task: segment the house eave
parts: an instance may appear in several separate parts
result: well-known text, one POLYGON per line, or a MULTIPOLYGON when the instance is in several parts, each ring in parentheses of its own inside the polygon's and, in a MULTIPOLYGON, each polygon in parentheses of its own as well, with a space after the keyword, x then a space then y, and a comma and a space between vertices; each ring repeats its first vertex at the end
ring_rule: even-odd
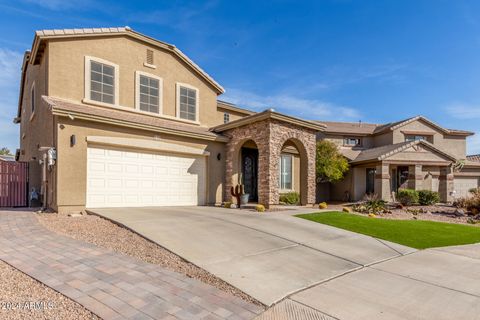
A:
POLYGON ((246 117, 224 124, 217 126, 212 128, 211 131, 220 133, 221 132, 260 121, 268 119, 272 119, 281 121, 289 123, 303 127, 313 130, 322 132, 325 130, 326 126, 309 121, 279 113, 276 112, 271 109, 246 117))

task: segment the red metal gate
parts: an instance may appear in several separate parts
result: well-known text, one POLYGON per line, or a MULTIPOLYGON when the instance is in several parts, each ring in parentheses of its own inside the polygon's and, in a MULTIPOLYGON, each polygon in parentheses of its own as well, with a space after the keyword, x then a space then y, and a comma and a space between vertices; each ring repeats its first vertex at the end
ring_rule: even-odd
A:
POLYGON ((16 162, 0 161, 0 207, 15 207, 28 206, 28 163, 24 162, 16 162))

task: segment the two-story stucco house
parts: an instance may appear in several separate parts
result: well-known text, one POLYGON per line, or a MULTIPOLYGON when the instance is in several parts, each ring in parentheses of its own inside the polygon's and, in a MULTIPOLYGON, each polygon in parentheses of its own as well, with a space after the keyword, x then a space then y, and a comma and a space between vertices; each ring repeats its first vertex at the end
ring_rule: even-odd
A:
POLYGON ((340 151, 350 162, 350 170, 344 180, 331 186, 330 191, 330 198, 338 200, 361 200, 365 194, 376 193, 385 200, 391 200, 394 193, 400 188, 410 188, 418 190, 429 190, 439 192, 443 201, 452 201, 456 197, 462 197, 468 195, 468 189, 479 187, 480 169, 480 163, 471 160, 466 154, 466 137, 473 135, 472 132, 444 128, 421 115, 393 123, 381 124, 334 122, 321 122, 326 126, 326 130, 318 134, 319 139, 326 139, 338 145, 340 151))
POLYGON ((16 159, 30 163, 30 188, 40 193, 44 205, 60 212, 76 211, 91 207, 121 207, 219 204, 232 199, 230 188, 242 181, 251 201, 269 205, 278 203, 280 192, 299 191, 303 205, 312 204, 316 201, 315 148, 317 138, 337 140, 353 167, 346 179, 332 190, 332 199, 348 190, 356 200, 366 192, 374 191, 389 199, 391 179, 396 187, 404 185, 406 180, 416 188, 431 187, 440 190, 447 201, 454 188, 453 184, 478 176, 478 169, 469 162, 461 173, 452 172, 450 165, 465 157, 465 137, 471 133, 446 129, 420 118, 386 126, 339 124, 308 121, 269 110, 255 113, 217 99, 225 89, 175 46, 151 38, 125 27, 121 28, 46 30, 36 32, 31 50, 25 53, 22 69, 18 114, 14 121, 20 125, 20 145, 16 159), (420 141, 406 142, 404 135, 411 136, 420 141), (343 146, 345 141, 360 146, 343 146))
POLYGON ((293 190, 301 192, 303 204, 315 203, 315 176, 314 169, 316 132, 325 129, 323 125, 277 113, 271 110, 260 113, 254 113, 216 99, 225 90, 216 81, 174 46, 148 37, 127 28, 117 28, 50 30, 36 31, 31 50, 24 55, 18 113, 15 122, 20 124, 20 148, 17 152, 17 160, 30 162, 30 187, 41 193, 44 205, 59 211, 81 210, 87 207, 117 207, 218 204, 231 199, 230 187, 239 183, 240 176, 251 199, 267 205, 278 202, 278 192, 293 190))

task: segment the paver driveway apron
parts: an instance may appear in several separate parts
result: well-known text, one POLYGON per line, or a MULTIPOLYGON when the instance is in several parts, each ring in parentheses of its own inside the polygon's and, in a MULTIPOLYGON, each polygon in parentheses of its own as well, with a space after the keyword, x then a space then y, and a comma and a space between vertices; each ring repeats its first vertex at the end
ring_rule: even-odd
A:
POLYGON ((260 312, 261 308, 184 275, 170 271, 157 265, 150 264, 70 238, 59 235, 45 229, 30 212, 11 212, 0 212, 0 258, 14 267, 81 304, 104 319, 251 319, 260 312))
POLYGON ((242 212, 229 209, 207 207, 154 207, 150 208, 133 208, 89 209, 91 211, 122 224, 178 254, 187 260, 205 269, 240 289, 265 304, 270 305, 290 294, 365 266, 413 251, 413 249, 382 241, 373 238, 281 214, 261 214, 242 212))

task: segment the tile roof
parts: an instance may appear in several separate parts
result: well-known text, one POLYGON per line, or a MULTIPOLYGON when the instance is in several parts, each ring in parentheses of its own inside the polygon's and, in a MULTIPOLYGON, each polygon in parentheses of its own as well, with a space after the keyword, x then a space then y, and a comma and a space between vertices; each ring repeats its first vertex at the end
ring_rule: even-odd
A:
POLYGON ((474 162, 479 162, 480 164, 480 154, 475 154, 477 155, 469 155, 467 156, 467 160, 474 162))
POLYGON ((410 141, 394 144, 368 149, 361 151, 358 155, 352 162, 353 163, 374 160, 382 160, 395 154, 403 151, 415 145, 421 144, 440 153, 449 158, 453 160, 456 160, 454 156, 450 155, 450 154, 439 149, 432 144, 426 141, 422 140, 418 140, 416 141, 410 141))
POLYGON ((119 109, 115 110, 115 107, 100 107, 77 103, 72 102, 49 96, 42 96, 43 100, 51 107, 54 114, 63 115, 71 114, 75 117, 82 118, 82 117, 93 118, 100 120, 106 120, 115 124, 120 124, 129 125, 141 129, 155 129, 161 132, 200 138, 211 140, 226 140, 227 138, 221 135, 211 132, 209 128, 191 124, 183 123, 173 119, 167 119, 152 115, 140 114, 126 108, 119 109))
POLYGON ((417 120, 421 120, 427 123, 448 134, 457 135, 473 135, 474 133, 469 131, 444 128, 430 120, 422 116, 417 116, 398 121, 385 124, 379 124, 356 122, 338 122, 316 121, 327 125, 327 129, 325 131, 329 133, 335 133, 364 135, 368 135, 379 134, 385 132, 389 130, 393 130, 401 127, 407 124, 417 120))
POLYGON ((375 130, 379 125, 370 123, 352 122, 341 122, 319 121, 315 121, 322 124, 323 124, 327 127, 325 131, 331 133, 337 133, 358 134, 362 134, 366 135, 373 134, 375 130))

